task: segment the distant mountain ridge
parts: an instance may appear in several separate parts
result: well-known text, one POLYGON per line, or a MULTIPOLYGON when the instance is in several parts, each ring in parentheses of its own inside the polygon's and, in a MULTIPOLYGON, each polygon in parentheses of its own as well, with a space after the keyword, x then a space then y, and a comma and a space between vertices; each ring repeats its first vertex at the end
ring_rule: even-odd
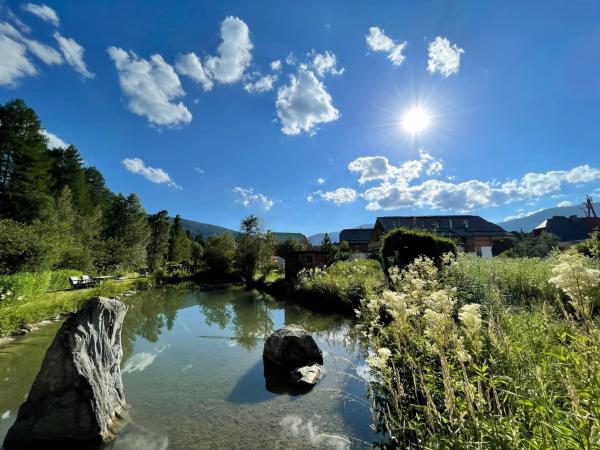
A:
MULTIPOLYGON (((585 217, 584 208, 580 205, 575 205, 573 206, 557 207, 545 209, 523 217, 498 223, 496 223, 507 231, 517 231, 530 232, 542 222, 555 216, 572 216, 585 217)), ((594 203, 593 205, 597 214, 600 214, 600 203, 594 203)))

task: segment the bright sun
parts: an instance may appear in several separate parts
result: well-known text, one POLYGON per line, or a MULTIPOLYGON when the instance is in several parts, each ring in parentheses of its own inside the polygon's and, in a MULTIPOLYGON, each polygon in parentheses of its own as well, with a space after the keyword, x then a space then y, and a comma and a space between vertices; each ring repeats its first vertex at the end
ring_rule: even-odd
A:
POLYGON ((405 113, 402 117, 401 124, 405 132, 413 135, 418 134, 422 132, 430 126, 431 122, 431 117, 426 110, 419 106, 414 106, 405 113))

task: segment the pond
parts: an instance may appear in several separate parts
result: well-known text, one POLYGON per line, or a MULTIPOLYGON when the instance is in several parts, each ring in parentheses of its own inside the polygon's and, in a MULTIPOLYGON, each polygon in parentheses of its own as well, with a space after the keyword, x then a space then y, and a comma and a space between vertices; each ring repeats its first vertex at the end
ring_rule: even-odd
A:
MULTIPOLYGON (((117 437, 111 448, 148 450, 196 448, 217 449, 284 448, 370 448, 375 437, 370 428, 371 419, 365 377, 366 369, 355 341, 348 336, 349 323, 343 316, 315 313, 290 302, 281 302, 255 291, 232 285, 206 286, 186 285, 149 290, 124 300, 129 306, 122 332, 124 354, 122 373, 131 422, 117 437), (262 359, 264 339, 276 329, 292 323, 301 325, 311 332, 323 352, 327 374, 313 390, 303 395, 293 395, 271 388, 272 392, 266 389, 262 359)), ((25 399, 46 352, 60 324, 54 323, 0 348, 0 443, 14 421, 19 406, 25 399)))

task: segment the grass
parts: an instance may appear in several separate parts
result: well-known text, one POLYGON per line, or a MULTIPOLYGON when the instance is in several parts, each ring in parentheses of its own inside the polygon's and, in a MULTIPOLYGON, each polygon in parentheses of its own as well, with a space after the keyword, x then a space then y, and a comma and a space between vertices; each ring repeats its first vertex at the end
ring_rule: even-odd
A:
POLYGON ((142 284, 148 283, 146 279, 127 279, 122 281, 108 280, 100 286, 94 288, 74 290, 67 290, 41 293, 18 300, 17 298, 0 302, 0 336, 5 336, 13 333, 26 324, 32 324, 47 319, 75 311, 79 308, 91 297, 98 296, 113 297, 132 289, 138 288, 142 284))

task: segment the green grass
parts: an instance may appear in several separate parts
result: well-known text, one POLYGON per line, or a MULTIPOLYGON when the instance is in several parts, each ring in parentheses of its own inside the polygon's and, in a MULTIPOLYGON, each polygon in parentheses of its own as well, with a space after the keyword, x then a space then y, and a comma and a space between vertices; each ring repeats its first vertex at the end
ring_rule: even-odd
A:
POLYGON ((147 282, 147 279, 129 279, 121 281, 111 280, 104 282, 101 286, 88 289, 68 290, 53 292, 46 292, 23 298, 19 300, 15 298, 8 301, 0 301, 0 336, 6 336, 18 330, 22 325, 31 324, 67 313, 74 312, 93 296, 113 297, 133 288, 134 289, 147 282))

